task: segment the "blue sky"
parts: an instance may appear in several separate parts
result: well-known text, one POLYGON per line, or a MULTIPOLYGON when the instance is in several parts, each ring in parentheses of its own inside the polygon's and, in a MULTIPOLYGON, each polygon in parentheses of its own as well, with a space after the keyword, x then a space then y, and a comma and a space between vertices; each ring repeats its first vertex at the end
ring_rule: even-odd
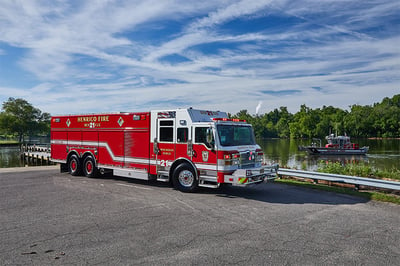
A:
POLYGON ((291 113, 297 112, 301 104, 314 108, 330 105, 346 109, 353 104, 369 105, 400 93, 400 4, 399 0, 359 1, 333 0, 265 1, 261 0, 237 1, 224 0, 218 1, 159 0, 139 1, 72 1, 66 0, 20 1, 2 0, 0 7, 0 103, 6 101, 9 97, 23 98, 43 111, 53 114, 134 111, 190 107, 213 110, 222 110, 234 113, 246 108, 251 114, 267 112, 286 105, 291 113))

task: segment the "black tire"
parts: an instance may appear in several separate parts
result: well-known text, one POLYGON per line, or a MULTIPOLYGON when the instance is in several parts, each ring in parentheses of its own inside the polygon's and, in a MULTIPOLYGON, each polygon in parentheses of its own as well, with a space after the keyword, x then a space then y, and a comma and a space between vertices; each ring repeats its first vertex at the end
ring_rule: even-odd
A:
POLYGON ((182 163, 174 170, 172 179, 174 187, 179 190, 183 192, 194 192, 197 190, 198 186, 198 181, 195 174, 193 167, 186 163, 182 163))
POLYGON ((81 174, 81 170, 82 170, 81 166, 81 162, 77 155, 75 155, 75 154, 71 156, 68 162, 68 172, 73 176, 77 176, 81 174))
POLYGON ((95 160, 92 156, 88 156, 84 159, 83 168, 83 172, 85 176, 90 178, 97 177, 98 175, 98 169, 97 169, 95 160))

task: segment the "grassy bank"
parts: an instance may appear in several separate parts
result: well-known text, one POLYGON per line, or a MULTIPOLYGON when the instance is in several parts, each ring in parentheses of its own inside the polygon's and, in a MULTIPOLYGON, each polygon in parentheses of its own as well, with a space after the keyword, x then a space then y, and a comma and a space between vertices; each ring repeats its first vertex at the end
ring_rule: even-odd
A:
MULTIPOLYGON (((400 181, 400 169, 382 170, 378 170, 367 164, 362 162, 355 164, 346 164, 344 165, 338 162, 330 162, 320 161, 317 172, 346 175, 382 179, 390 179, 396 181, 400 181)), ((357 191, 352 188, 340 186, 332 186, 325 184, 316 184, 305 181, 301 181, 297 179, 288 177, 288 178, 277 179, 277 182, 293 185, 328 191, 357 196, 377 201, 394 203, 400 205, 400 196, 395 194, 378 191, 357 191)))
POLYGON ((367 164, 362 162, 354 164, 342 164, 338 162, 329 162, 327 163, 323 161, 318 164, 318 172, 337 174, 365 177, 381 179, 389 179, 397 181, 400 181, 400 169, 379 170, 367 164))
POLYGON ((15 145, 19 145, 19 142, 14 140, 0 140, 0 146, 15 145))

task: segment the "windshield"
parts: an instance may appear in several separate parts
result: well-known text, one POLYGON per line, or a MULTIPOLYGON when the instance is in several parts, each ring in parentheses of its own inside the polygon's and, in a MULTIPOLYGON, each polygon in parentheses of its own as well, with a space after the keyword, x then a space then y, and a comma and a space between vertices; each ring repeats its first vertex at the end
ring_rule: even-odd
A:
POLYGON ((255 142, 253 130, 251 126, 245 125, 217 125, 217 130, 220 143, 223 146, 232 146, 249 145, 253 145, 257 144, 255 142))

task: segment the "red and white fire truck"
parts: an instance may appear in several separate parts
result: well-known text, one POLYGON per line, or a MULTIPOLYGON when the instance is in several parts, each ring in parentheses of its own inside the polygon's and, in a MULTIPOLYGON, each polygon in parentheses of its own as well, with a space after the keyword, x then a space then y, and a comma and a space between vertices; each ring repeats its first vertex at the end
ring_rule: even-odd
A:
POLYGON ((110 172, 118 176, 148 180, 171 181, 176 189, 186 192, 194 191, 199 187, 211 187, 215 188, 225 183, 240 186, 258 183, 275 179, 277 175, 278 165, 263 165, 263 159, 264 155, 259 145, 256 144, 253 129, 245 120, 229 119, 225 112, 190 109, 160 110, 145 112, 97 114, 60 116, 51 117, 51 157, 53 162, 61 163, 61 171, 67 171, 72 175, 78 175, 82 174, 88 177, 96 177, 99 173, 110 172))

